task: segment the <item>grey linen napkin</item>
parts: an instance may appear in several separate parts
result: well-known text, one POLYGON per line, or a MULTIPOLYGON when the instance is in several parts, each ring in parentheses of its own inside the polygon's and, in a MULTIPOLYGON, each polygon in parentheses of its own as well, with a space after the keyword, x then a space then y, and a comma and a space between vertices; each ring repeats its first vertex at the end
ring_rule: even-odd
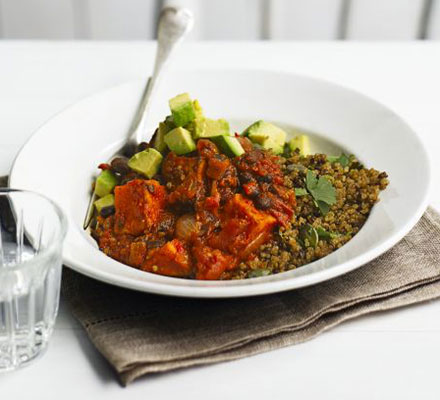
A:
POLYGON ((440 216, 433 209, 429 209, 409 234, 389 251, 363 267, 332 280, 302 289, 271 295, 247 298, 212 300, 176 298, 153 295, 122 289, 93 280, 65 268, 63 278, 62 292, 73 313, 83 326, 93 343, 115 369, 124 385, 143 375, 198 365, 236 359, 306 341, 341 322, 368 313, 395 308, 440 297, 440 216))

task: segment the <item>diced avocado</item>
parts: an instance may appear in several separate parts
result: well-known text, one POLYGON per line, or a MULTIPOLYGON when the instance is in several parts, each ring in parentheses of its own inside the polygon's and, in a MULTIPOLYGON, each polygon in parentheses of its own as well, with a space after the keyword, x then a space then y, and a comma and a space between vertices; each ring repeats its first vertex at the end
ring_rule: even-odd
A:
POLYGON ((194 100, 193 103, 194 108, 195 112, 195 119, 193 120, 184 127, 189 130, 192 134, 193 138, 197 138, 200 137, 202 133, 205 129, 206 123, 206 119, 204 116, 203 109, 202 109, 198 100, 194 100))
POLYGON ((283 153, 284 149, 284 143, 282 144, 273 140, 274 139, 269 138, 261 145, 263 149, 268 150, 273 150, 271 151, 275 154, 279 154, 283 153))
POLYGON ((169 132, 171 130, 165 122, 160 122, 159 125, 158 129, 155 136, 154 143, 154 148, 161 153, 164 152, 167 147, 167 146, 164 140, 165 134, 169 132))
POLYGON ((114 205, 114 196, 113 194, 109 194, 99 199, 94 202, 94 205, 98 212, 99 213, 101 213, 101 210, 104 208, 109 207, 114 205))
POLYGON ((263 128, 265 127, 266 123, 265 121, 259 120, 252 124, 248 127, 242 132, 242 136, 248 136, 250 140, 255 143, 262 144, 268 138, 267 131, 267 130, 263 128))
POLYGON ((116 185, 117 183, 117 179, 113 173, 109 170, 103 170, 100 174, 96 180, 94 192, 99 197, 103 197, 111 193, 113 189, 116 185))
POLYGON ((310 154, 310 144, 309 137, 305 135, 299 135, 290 140, 289 145, 291 151, 296 151, 294 150, 299 149, 300 153, 302 156, 306 156, 310 154))
POLYGON ((284 145, 286 138, 286 132, 273 124, 267 122, 262 120, 259 120, 248 127, 243 133, 243 135, 248 137, 251 141, 260 145, 265 149, 270 149, 277 154, 282 153, 284 145))
POLYGON ((195 119, 186 126, 186 128, 191 134, 194 139, 200 138, 203 134, 206 128, 206 118, 202 117, 195 119))
POLYGON ((205 131, 202 136, 203 137, 221 136, 222 135, 229 136, 230 134, 230 129, 229 124, 226 120, 222 119, 213 120, 211 119, 206 119, 206 126, 205 131))
POLYGON ((192 134, 194 139, 203 138, 208 138, 216 136, 225 135, 230 136, 229 124, 226 120, 222 119, 215 120, 207 118, 197 118, 188 125, 188 130, 190 130, 192 134))
POLYGON ((241 155, 245 152, 239 141, 234 136, 226 136, 222 135, 209 138, 218 146, 220 151, 225 154, 232 157, 241 155))
POLYGON ((188 93, 183 93, 169 100, 169 105, 172 113, 174 124, 178 127, 185 126, 196 118, 196 111, 194 107, 194 104, 190 97, 188 93))
POLYGON ((204 118, 204 115, 203 110, 198 100, 197 99, 193 101, 193 105, 195 112, 196 119, 197 118, 204 118))
POLYGON ((165 141, 170 150, 174 152, 178 155, 188 154, 196 149, 196 145, 194 141, 191 136, 191 133, 186 129, 181 127, 177 127, 165 135, 165 141))
POLYGON ((141 174, 150 179, 155 175, 156 175, 160 167, 163 158, 160 152, 153 148, 149 148, 145 150, 135 154, 130 158, 128 162, 128 166, 133 170, 141 174))

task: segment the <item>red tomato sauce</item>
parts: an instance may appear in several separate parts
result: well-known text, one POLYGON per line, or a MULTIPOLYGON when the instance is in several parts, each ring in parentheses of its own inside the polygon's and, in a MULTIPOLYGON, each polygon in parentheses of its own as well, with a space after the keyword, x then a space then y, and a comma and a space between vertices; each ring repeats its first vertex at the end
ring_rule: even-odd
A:
POLYGON ((111 257, 128 265, 148 272, 177 277, 207 280, 221 279, 224 272, 238 267, 240 263, 252 259, 261 246, 271 240, 274 230, 287 224, 293 215, 296 202, 294 191, 284 186, 282 173, 276 156, 268 151, 257 149, 247 139, 239 138, 246 153, 232 159, 220 153, 215 145, 209 140, 198 140, 197 151, 190 155, 178 156, 172 152, 168 153, 163 162, 160 174, 149 180, 133 175, 115 188, 115 214, 105 217, 99 216, 93 232, 101 250, 111 257))

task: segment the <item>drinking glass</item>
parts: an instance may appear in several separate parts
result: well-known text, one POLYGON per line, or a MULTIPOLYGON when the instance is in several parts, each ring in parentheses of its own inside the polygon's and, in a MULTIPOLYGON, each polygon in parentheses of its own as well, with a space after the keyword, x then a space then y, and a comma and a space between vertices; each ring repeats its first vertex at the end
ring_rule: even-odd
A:
POLYGON ((44 196, 31 192, 8 189, 0 189, 0 371, 12 370, 29 363, 43 353, 51 336, 58 309, 62 263, 62 244, 67 228, 66 218, 58 206, 44 196))

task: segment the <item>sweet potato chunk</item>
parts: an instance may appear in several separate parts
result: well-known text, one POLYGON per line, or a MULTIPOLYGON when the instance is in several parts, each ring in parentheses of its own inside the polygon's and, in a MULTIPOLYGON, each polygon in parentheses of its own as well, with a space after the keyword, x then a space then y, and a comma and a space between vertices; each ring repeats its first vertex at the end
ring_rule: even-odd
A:
POLYGON ((278 157, 270 153, 257 149, 253 149, 240 156, 233 160, 238 172, 244 192, 248 197, 252 198, 256 207, 261 210, 275 217, 280 225, 285 226, 291 221, 296 203, 294 191, 284 186, 284 179, 282 170, 278 162, 278 157))
POLYGON ((132 242, 130 246, 130 250, 128 264, 134 267, 138 268, 143 264, 147 251, 147 246, 145 242, 141 241, 137 242, 132 242))
POLYGON ((192 174, 196 171, 198 162, 198 158, 194 157, 177 156, 174 152, 170 152, 165 158, 163 162, 161 171, 164 177, 171 186, 176 187, 182 184, 186 180, 188 176, 192 174))
POLYGON ((205 180, 206 160, 199 157, 193 157, 177 156, 172 152, 167 155, 164 161, 162 168, 163 175, 167 180, 170 183, 168 201, 170 204, 187 207, 192 206, 199 200, 205 196, 206 189, 205 180))
POLYGON ((192 253, 196 261, 196 279, 205 280, 217 280, 225 270, 229 270, 235 268, 237 264, 237 258, 231 255, 225 253, 220 250, 209 247, 201 244, 197 244, 192 248, 192 253))
POLYGON ((222 215, 221 230, 218 234, 214 234, 209 241, 210 246, 235 255, 241 259, 245 259, 260 246, 269 240, 273 229, 277 222, 275 218, 269 214, 256 209, 251 200, 244 198, 241 194, 236 194, 226 205, 222 215))
POLYGON ((127 234, 136 236, 155 228, 159 222, 160 216, 165 204, 165 199, 166 193, 164 187, 160 185, 158 181, 154 180, 149 180, 135 179, 122 186, 115 187, 115 221, 114 230, 116 234, 127 234))
POLYGON ((99 216, 97 220, 95 231, 100 249, 106 254, 112 258, 129 265, 138 268, 143 264, 147 251, 147 246, 143 236, 140 241, 133 241, 133 236, 124 234, 118 235, 114 233, 114 217, 113 215, 107 218, 99 216))
POLYGON ((192 267, 188 252, 186 248, 180 240, 174 239, 161 247, 152 251, 144 263, 141 267, 142 270, 170 276, 183 277, 191 275, 192 271, 192 267))

